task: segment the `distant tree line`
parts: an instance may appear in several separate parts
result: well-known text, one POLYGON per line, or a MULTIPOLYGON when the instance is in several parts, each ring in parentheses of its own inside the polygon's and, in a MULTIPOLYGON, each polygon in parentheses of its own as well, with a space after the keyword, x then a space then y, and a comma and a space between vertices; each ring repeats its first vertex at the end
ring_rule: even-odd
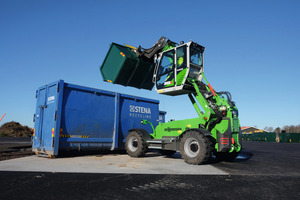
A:
POLYGON ((274 132, 279 133, 283 132, 290 133, 300 133, 300 124, 298 125, 288 125, 281 127, 283 128, 278 127, 274 129, 273 127, 266 127, 263 129, 269 132, 274 132))

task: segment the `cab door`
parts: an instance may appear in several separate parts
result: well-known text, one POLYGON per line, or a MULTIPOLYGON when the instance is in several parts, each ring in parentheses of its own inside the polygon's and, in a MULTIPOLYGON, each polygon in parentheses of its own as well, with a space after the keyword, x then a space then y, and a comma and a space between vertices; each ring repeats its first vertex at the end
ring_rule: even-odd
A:
POLYGON ((161 58, 157 72, 156 79, 156 88, 158 89, 162 89, 172 87, 176 86, 175 85, 175 50, 174 49, 164 52, 161 58))
POLYGON ((179 86, 184 84, 186 75, 187 73, 187 53, 186 55, 187 50, 187 46, 185 44, 184 46, 178 47, 176 50, 176 85, 179 86))

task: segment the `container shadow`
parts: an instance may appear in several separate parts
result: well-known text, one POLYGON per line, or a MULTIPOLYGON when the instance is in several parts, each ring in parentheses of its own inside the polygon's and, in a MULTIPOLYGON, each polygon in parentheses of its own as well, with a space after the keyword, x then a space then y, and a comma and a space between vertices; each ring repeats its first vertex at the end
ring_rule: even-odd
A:
MULTIPOLYGON (((71 150, 69 151, 60 151, 58 156, 55 158, 67 158, 72 157, 91 156, 101 157, 106 156, 110 156, 127 155, 127 154, 126 150, 119 150, 109 151, 111 150, 85 151, 71 150)), ((177 152, 171 156, 163 155, 157 150, 150 150, 145 154, 144 158, 151 157, 160 157, 162 156, 168 158, 177 159, 181 159, 181 154, 178 152, 177 152)))
POLYGON ((56 157, 59 158, 67 158, 74 157, 89 156, 93 156, 100 157, 108 155, 113 155, 115 156, 127 154, 125 150, 118 150, 112 151, 108 150, 94 151, 82 151, 72 150, 70 151, 60 151, 58 156, 56 157))

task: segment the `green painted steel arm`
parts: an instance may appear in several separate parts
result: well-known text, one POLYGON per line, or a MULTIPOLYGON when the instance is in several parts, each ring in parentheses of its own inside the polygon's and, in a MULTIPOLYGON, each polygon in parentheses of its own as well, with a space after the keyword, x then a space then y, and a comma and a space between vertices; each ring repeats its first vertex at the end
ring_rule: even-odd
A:
POLYGON ((189 97, 191 101, 194 106, 197 113, 198 113, 199 117, 202 117, 206 120, 204 121, 209 121, 210 118, 212 114, 216 114, 215 113, 211 107, 210 107, 208 102, 207 101, 203 96, 200 91, 198 86, 195 80, 193 79, 189 79, 189 82, 194 86, 196 93, 194 95, 196 99, 199 103, 203 109, 204 111, 204 113, 201 112, 197 104, 192 96, 193 95, 189 95, 189 97))

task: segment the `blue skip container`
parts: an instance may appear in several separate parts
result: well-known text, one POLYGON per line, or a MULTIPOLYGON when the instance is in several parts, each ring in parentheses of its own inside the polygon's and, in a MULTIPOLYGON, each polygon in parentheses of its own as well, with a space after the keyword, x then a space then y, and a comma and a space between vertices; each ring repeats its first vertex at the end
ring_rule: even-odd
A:
POLYGON ((153 132, 150 126, 141 125, 141 120, 145 119, 151 122, 155 126, 164 121, 162 118, 165 114, 164 112, 159 112, 159 101, 145 98, 90 88, 66 83, 62 79, 39 88, 36 92, 37 103, 36 106, 36 111, 34 115, 34 133, 32 139, 33 143, 32 148, 36 154, 46 154, 49 156, 57 156, 60 150, 99 150, 108 149, 112 150, 119 149, 124 149, 124 143, 130 129, 137 128, 141 128, 151 133, 153 132))

